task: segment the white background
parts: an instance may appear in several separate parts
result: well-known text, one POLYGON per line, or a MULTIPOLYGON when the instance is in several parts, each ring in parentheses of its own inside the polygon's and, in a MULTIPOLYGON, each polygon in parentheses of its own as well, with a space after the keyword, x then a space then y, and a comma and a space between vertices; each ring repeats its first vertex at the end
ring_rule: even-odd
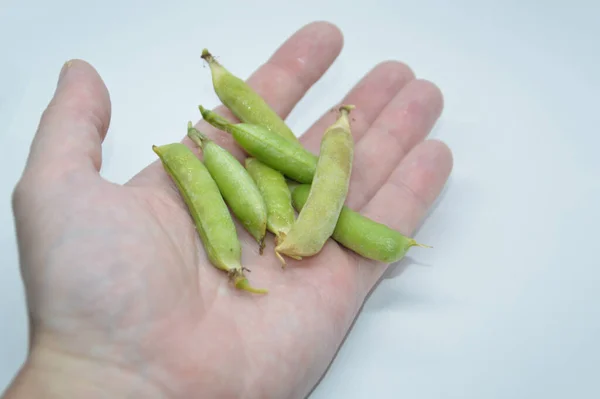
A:
POLYGON ((344 30, 345 46, 341 56, 321 82, 311 90, 289 118, 292 129, 299 133, 342 97, 361 76, 382 59, 398 59, 408 63, 419 76, 436 82, 445 94, 445 111, 433 134, 450 144, 455 157, 455 168, 443 195, 416 238, 435 245, 435 250, 415 252, 404 264, 408 268, 391 271, 372 295, 328 373, 311 398, 600 398, 599 366, 600 356, 600 261, 598 256, 600 189, 599 121, 600 7, 598 1, 495 1, 371 0, 367 2, 306 0, 300 2, 201 0, 182 2, 106 0, 99 2, 1 0, 0 5, 0 269, 0 392, 7 384, 25 356, 27 328, 10 204, 11 191, 21 172, 40 115, 53 92, 59 70, 66 59, 83 57, 97 68, 110 89, 114 116, 104 148, 104 177, 121 183, 155 158, 151 151, 136 151, 180 134, 182 122, 199 119, 196 104, 217 105, 207 70, 198 57, 203 46, 217 50, 239 76, 246 77, 296 29, 313 20, 329 20, 344 30))

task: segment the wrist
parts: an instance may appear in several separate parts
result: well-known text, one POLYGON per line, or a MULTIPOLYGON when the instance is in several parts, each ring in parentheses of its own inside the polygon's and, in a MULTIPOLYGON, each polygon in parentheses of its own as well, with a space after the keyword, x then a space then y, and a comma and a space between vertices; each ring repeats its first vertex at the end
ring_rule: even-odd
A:
POLYGON ((51 349, 37 347, 32 350, 23 366, 1 399, 37 398, 42 397, 50 399, 59 398, 81 398, 92 399, 141 397, 146 398, 167 398, 167 394, 142 376, 137 375, 114 365, 102 364, 88 358, 74 356, 51 349))

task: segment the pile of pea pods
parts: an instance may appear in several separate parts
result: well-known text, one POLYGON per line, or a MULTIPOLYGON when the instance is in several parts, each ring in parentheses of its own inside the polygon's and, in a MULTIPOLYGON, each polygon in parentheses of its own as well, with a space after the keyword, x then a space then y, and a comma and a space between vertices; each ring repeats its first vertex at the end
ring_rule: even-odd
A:
POLYGON ((204 120, 216 128, 228 133, 248 155, 244 163, 240 163, 229 151, 212 141, 189 122, 187 135, 202 151, 202 161, 182 142, 153 147, 165 170, 175 183, 193 219, 210 263, 227 274, 236 288, 258 294, 268 293, 266 289, 255 288, 248 282, 241 264, 241 247, 234 221, 234 216, 257 242, 262 256, 268 231, 274 235, 275 253, 284 268, 286 264, 285 257, 297 260, 318 254, 329 238, 363 257, 385 263, 392 263, 402 258, 411 246, 425 246, 383 224, 374 221, 345 206, 350 181, 354 151, 354 145, 349 118, 354 105, 341 105, 337 120, 324 131, 318 156, 306 150, 288 126, 266 102, 244 81, 231 73, 204 48, 202 58, 209 64, 215 91, 220 100, 242 123, 234 123, 200 105, 199 110, 204 120))

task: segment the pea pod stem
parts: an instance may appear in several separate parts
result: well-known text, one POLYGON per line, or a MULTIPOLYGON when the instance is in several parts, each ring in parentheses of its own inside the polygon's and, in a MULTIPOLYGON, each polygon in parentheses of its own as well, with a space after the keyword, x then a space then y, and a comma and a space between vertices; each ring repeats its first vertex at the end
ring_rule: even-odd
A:
POLYGON ((251 286, 248 280, 243 273, 243 269, 242 271, 237 269, 228 274, 232 281, 234 286, 238 289, 257 294, 265 294, 269 292, 265 289, 262 289, 251 286))

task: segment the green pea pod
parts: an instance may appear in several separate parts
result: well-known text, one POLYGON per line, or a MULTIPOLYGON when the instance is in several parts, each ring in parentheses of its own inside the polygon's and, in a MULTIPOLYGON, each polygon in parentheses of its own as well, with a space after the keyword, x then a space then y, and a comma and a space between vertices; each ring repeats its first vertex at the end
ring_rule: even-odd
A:
POLYGON ((236 288, 254 293, 265 294, 266 290, 251 287, 243 272, 244 270, 241 264, 241 245, 238 238, 235 226, 228 208, 221 195, 218 187, 205 165, 200 161, 188 147, 181 143, 174 143, 165 145, 152 147, 153 151, 157 154, 162 163, 164 168, 175 183, 193 219, 209 260, 214 267, 228 273, 236 288))
MULTIPOLYGON (((385 225, 374 221, 347 207, 343 206, 334 231, 331 237, 345 247, 366 258, 385 263, 392 263, 402 259, 411 247, 432 248, 429 246, 418 243, 414 240, 385 225)), ((307 200, 311 186, 304 184, 295 186, 292 190, 293 207, 300 212, 307 200)))
POLYGON ((298 142, 297 138, 291 130, 277 113, 265 102, 263 98, 241 79, 235 76, 224 67, 211 55, 207 49, 203 49, 202 58, 208 62, 211 72, 214 90, 221 101, 240 121, 251 124, 259 125, 264 127, 268 130, 284 137, 294 142, 298 142))
POLYGON ((349 105, 340 107, 341 116, 325 132, 321 141, 320 152, 313 182, 306 202, 297 219, 286 236, 279 242, 274 251, 285 266, 285 261, 281 254, 296 259, 317 254, 332 235, 348 192, 353 160, 354 142, 351 132, 348 115, 355 106, 349 105))
POLYGON ((318 157, 308 151, 301 146, 278 135, 273 134, 262 126, 243 123, 234 124, 212 111, 206 109, 200 104, 199 108, 203 118, 213 126, 231 134, 235 140, 247 153, 256 158, 268 166, 282 173, 290 179, 303 183, 311 183, 316 170, 318 157))
POLYGON ((263 252, 267 223, 267 210, 265 202, 255 182, 241 163, 230 153, 193 127, 192 122, 188 122, 188 137, 202 149, 204 162, 206 167, 216 183, 226 203, 244 227, 259 243, 259 253, 263 252))
POLYGON ((295 218, 294 209, 291 202, 291 194, 285 179, 282 174, 262 163, 257 159, 248 157, 245 161, 246 168, 258 187, 265 201, 267 209, 267 229, 275 235, 277 243, 281 235, 287 233, 294 222, 295 218))

